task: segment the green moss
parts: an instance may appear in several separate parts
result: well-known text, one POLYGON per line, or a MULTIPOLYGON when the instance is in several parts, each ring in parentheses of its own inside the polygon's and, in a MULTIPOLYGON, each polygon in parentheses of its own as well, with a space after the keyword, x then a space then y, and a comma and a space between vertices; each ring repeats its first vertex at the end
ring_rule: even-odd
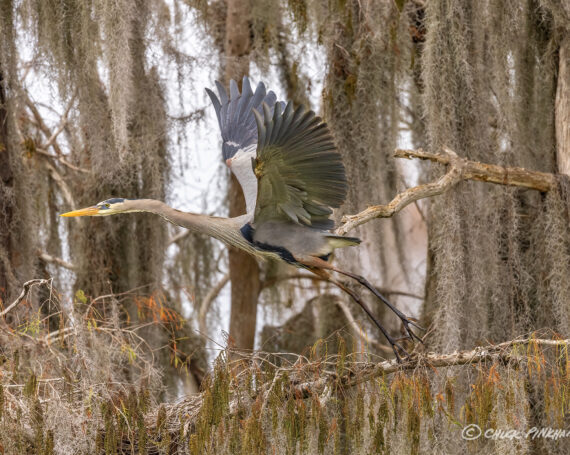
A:
POLYGON ((40 402, 37 398, 33 401, 31 413, 31 420, 32 428, 34 432, 34 446, 40 450, 44 447, 44 438, 45 430, 44 428, 45 424, 44 411, 40 402))
POLYGON ((326 417, 324 412, 320 412, 318 422, 318 450, 320 454, 324 453, 326 443, 328 439, 330 428, 326 417))
POLYGON ((429 379, 426 375, 422 375, 419 379, 420 383, 420 400, 421 412, 426 414, 431 418, 434 414, 434 405, 430 383, 429 379))
POLYGON ((412 404, 408 407, 407 424, 407 432, 410 444, 410 455, 415 455, 419 454, 420 440, 421 418, 417 408, 412 404))
POLYGON ((38 381, 36 375, 32 372, 27 380, 23 390, 24 396, 28 397, 29 398, 34 397, 37 395, 38 389, 38 381))
POLYGON ((230 453, 234 454, 240 453, 241 437, 241 430, 240 419, 236 416, 231 419, 229 423, 230 428, 229 445, 230 453))
POLYGON ((257 400, 252 407, 250 417, 245 420, 242 431, 242 444, 241 451, 242 455, 261 455, 266 453, 266 440, 262 425, 261 412, 261 401, 257 400))
POLYGON ((480 428, 485 429, 493 426, 493 418, 492 413, 496 400, 496 395, 495 386, 501 380, 497 369, 497 365, 495 364, 489 368, 479 367, 478 376, 476 382, 472 386, 472 390, 467 399, 464 409, 464 418, 467 423, 476 423, 480 428))
POLYGON ((118 434, 118 426, 115 417, 115 408, 112 401, 105 401, 101 403, 101 413, 104 424, 104 429, 103 448, 106 455, 114 455, 117 451, 119 439, 118 434))
POLYGON ((20 354, 18 349, 16 349, 13 354, 12 363, 12 377, 14 382, 19 382, 19 378, 20 358, 20 354))
POLYGON ((344 374, 346 358, 346 344, 343 338, 339 336, 338 341, 337 353, 338 353, 336 360, 336 370, 337 378, 340 378, 344 374))
POLYGON ((445 394, 445 398, 447 410, 448 413, 453 416, 455 412, 455 397, 454 388, 455 378, 447 377, 444 387, 445 394))
POLYGON ((356 448, 360 449, 362 445, 362 431, 364 427, 365 419, 364 420, 365 396, 365 391, 363 386, 359 386, 357 392, 355 400, 355 410, 354 415, 352 420, 351 418, 352 426, 352 434, 354 443, 356 448))
POLYGON ((48 430, 46 434, 42 455, 54 455, 54 435, 52 430, 48 430))

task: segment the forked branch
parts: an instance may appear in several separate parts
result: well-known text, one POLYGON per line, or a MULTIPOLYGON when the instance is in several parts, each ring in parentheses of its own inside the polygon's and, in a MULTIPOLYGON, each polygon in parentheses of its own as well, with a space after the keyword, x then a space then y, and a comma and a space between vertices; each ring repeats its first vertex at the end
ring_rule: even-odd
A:
POLYGON ((459 157, 454 151, 444 147, 442 153, 425 152, 421 149, 413 150, 397 149, 393 156, 397 158, 416 158, 432 161, 449 166, 447 172, 436 181, 410 188, 399 194, 388 204, 371 206, 357 214, 344 216, 341 224, 336 231, 338 235, 343 235, 355 228, 375 218, 385 218, 390 217, 412 203, 418 200, 442 194, 464 180, 474 180, 506 185, 523 187, 545 192, 555 188, 557 184, 557 178, 555 174, 533 171, 517 167, 506 167, 478 162, 459 157))

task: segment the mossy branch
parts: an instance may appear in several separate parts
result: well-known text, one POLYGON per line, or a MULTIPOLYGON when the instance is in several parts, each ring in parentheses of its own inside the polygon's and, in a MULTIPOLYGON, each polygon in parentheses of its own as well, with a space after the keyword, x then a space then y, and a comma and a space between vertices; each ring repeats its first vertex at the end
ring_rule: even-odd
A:
POLYGON ((523 187, 545 192, 549 191, 557 186, 557 178, 555 174, 529 170, 517 167, 506 167, 478 162, 459 157, 452 149, 444 148, 442 153, 427 152, 421 149, 415 150, 397 149, 393 155, 397 158, 417 158, 443 164, 448 166, 447 172, 436 181, 412 187, 399 194, 387 205, 377 205, 371 206, 357 214, 344 216, 341 224, 336 231, 338 235, 343 235, 357 227, 375 218, 388 218, 399 212, 408 205, 418 200, 442 194, 464 180, 474 180, 506 185, 523 187))
MULTIPOLYGON (((430 353, 423 355, 415 355, 410 359, 401 364, 393 360, 385 361, 374 364, 368 364, 355 373, 339 378, 342 384, 346 386, 354 386, 371 380, 377 377, 407 370, 416 370, 423 367, 435 368, 440 367, 448 367, 482 363, 489 361, 501 360, 506 362, 518 360, 520 356, 513 353, 511 349, 517 346, 525 346, 530 345, 548 347, 562 347, 570 345, 570 339, 558 340, 527 338, 526 339, 512 340, 495 345, 480 347, 467 351, 458 351, 448 354, 430 353)), ((331 378, 323 377, 314 381, 296 385, 294 389, 296 394, 301 393, 303 397, 322 393, 331 378)))
MULTIPOLYGON (((425 354, 417 354, 404 363, 398 363, 394 360, 375 363, 367 362, 358 362, 350 368, 345 369, 346 373, 339 376, 335 370, 323 371, 316 379, 308 381, 300 381, 295 372, 302 371, 295 364, 290 368, 280 368, 272 379, 257 390, 247 394, 237 393, 228 400, 228 413, 236 412, 241 408, 260 401, 264 404, 269 399, 275 384, 279 383, 283 401, 293 396, 297 399, 317 398, 326 400, 331 388, 352 387, 387 375, 404 371, 417 371, 437 368, 481 364, 491 361, 499 361, 503 363, 518 363, 527 359, 527 350, 535 350, 539 347, 554 347, 567 348, 570 343, 570 339, 557 340, 531 338, 510 340, 499 344, 480 347, 467 351, 458 351, 448 354, 431 353, 425 354), (525 351, 516 350, 524 346, 525 351)), ((206 401, 204 394, 210 393, 206 390, 203 394, 189 396, 174 405, 163 405, 148 417, 148 428, 152 431, 168 431, 173 439, 182 435, 187 436, 196 430, 202 407, 206 401), (156 416, 160 412, 164 414, 159 428, 155 428, 156 416), (179 420, 184 415, 184 421, 179 420)), ((237 385, 242 382, 239 375, 231 381, 237 385)), ((256 356, 239 354, 255 362, 256 356)), ((247 370, 240 375, 247 374, 247 370)), ((262 403, 262 410, 266 407, 262 403)))

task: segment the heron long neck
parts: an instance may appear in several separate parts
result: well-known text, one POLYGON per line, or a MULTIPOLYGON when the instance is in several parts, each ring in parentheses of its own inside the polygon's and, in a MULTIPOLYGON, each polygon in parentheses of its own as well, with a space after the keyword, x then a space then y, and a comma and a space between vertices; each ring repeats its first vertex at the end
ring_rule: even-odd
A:
POLYGON ((129 211, 139 211, 157 214, 171 223, 196 232, 205 234, 220 240, 227 244, 232 245, 247 250, 252 248, 249 242, 241 235, 240 228, 246 222, 241 220, 242 217, 234 218, 229 218, 215 217, 207 215, 184 212, 170 207, 161 201, 149 199, 129 200, 128 205, 129 211))

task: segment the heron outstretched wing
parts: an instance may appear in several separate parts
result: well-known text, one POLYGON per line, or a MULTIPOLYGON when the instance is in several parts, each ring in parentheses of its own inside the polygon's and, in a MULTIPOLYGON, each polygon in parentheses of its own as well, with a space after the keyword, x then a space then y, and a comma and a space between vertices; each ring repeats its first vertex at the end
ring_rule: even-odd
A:
POLYGON ((219 99, 210 89, 206 90, 215 108, 223 140, 222 151, 223 158, 237 178, 242 187, 246 201, 248 212, 253 212, 257 193, 257 181, 252 171, 251 160, 255 155, 258 134, 253 109, 260 109, 263 102, 272 108, 276 101, 276 95, 271 91, 267 92, 264 84, 260 82, 254 93, 248 78, 244 76, 241 94, 235 81, 231 79, 229 96, 221 83, 216 80, 216 85, 219 95, 219 99))
POLYGON ((339 207, 345 199, 347 190, 345 171, 341 157, 335 147, 326 123, 312 111, 306 110, 301 106, 294 108, 290 101, 283 110, 280 104, 275 105, 273 114, 269 105, 264 104, 261 112, 255 111, 258 135, 257 156, 254 162, 254 172, 258 180, 258 193, 253 224, 258 225, 269 221, 278 220, 303 224, 321 229, 330 229, 335 224, 329 218, 333 208, 339 207))

